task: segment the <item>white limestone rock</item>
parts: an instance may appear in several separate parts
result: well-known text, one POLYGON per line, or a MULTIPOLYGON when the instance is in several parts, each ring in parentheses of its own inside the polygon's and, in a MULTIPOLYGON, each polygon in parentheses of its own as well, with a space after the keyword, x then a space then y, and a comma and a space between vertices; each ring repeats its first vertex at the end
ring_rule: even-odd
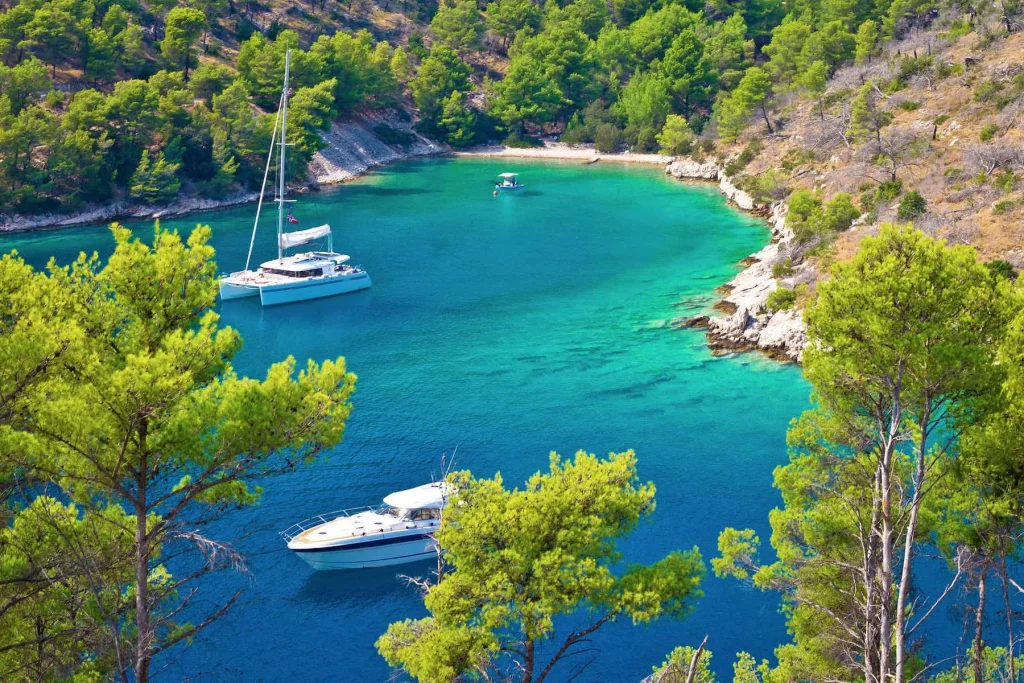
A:
POLYGON ((729 177, 722 175, 719 182, 720 190, 728 199, 734 203, 741 209, 749 211, 754 210, 756 203, 751 195, 735 186, 729 177))
POLYGON ((770 316, 760 331, 757 341, 757 347, 762 350, 782 352, 788 357, 798 362, 801 360, 803 349, 807 342, 806 328, 801 312, 796 310, 783 310, 770 316))
POLYGON ((666 168, 666 172, 674 177, 681 179, 718 180, 720 173, 720 169, 717 164, 710 162, 701 163, 693 160, 679 160, 668 164, 666 168))

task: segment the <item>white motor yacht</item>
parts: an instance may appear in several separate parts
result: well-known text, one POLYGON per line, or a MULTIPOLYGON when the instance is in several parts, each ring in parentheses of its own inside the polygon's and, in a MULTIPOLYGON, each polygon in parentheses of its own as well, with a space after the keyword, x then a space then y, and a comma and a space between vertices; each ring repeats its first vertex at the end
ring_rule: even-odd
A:
POLYGON ((325 513, 298 523, 281 532, 289 548, 316 570, 351 569, 389 566, 435 558, 438 552, 432 536, 441 525, 441 514, 449 493, 449 485, 442 483, 433 483, 393 493, 385 497, 382 506, 358 508, 325 513))
POLYGON ((525 186, 517 181, 518 174, 512 173, 502 173, 498 175, 500 179, 496 184, 494 189, 499 190, 515 190, 520 189, 525 186))
POLYGON ((275 305, 320 298, 361 290, 371 286, 370 277, 362 268, 348 264, 350 256, 333 252, 332 230, 328 224, 304 230, 284 232, 284 223, 299 223, 290 211, 286 212, 285 185, 286 137, 289 89, 290 49, 285 54, 284 85, 278 111, 279 126, 275 125, 271 143, 271 152, 279 133, 277 242, 278 258, 261 264, 255 271, 249 269, 265 189, 273 153, 268 158, 245 269, 222 277, 220 281, 220 292, 222 301, 259 295, 263 306, 275 305), (318 242, 322 250, 286 255, 287 250, 318 242))

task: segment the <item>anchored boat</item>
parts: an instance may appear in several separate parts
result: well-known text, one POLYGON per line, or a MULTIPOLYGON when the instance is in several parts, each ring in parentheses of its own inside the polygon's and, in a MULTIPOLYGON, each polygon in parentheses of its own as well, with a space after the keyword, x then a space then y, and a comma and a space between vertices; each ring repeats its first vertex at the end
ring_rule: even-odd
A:
POLYGON ((360 267, 349 264, 350 256, 333 252, 332 230, 328 224, 304 230, 284 232, 284 223, 298 223, 290 211, 286 212, 285 205, 294 201, 286 199, 285 173, 287 120, 289 89, 290 49, 285 54, 284 84, 278 111, 279 126, 275 124, 271 142, 271 153, 268 158, 245 269, 222 277, 220 281, 220 292, 222 301, 259 295, 263 305, 267 306, 321 298, 361 290, 371 286, 370 276, 360 267), (279 146, 278 184, 276 201, 278 205, 277 236, 278 258, 261 264, 255 271, 249 269, 255 237, 276 139, 279 146), (317 244, 322 248, 318 250, 286 255, 286 251, 309 244, 317 244))
POLYGON ((495 188, 497 190, 515 190, 520 189, 525 186, 519 183, 517 179, 518 174, 512 173, 503 173, 499 175, 500 180, 496 183, 495 188))
POLYGON ((318 515, 293 525, 281 533, 289 548, 316 570, 353 569, 388 566, 436 558, 438 552, 433 536, 441 524, 441 514, 451 491, 446 483, 433 483, 393 493, 385 497, 381 506, 348 509, 318 515))

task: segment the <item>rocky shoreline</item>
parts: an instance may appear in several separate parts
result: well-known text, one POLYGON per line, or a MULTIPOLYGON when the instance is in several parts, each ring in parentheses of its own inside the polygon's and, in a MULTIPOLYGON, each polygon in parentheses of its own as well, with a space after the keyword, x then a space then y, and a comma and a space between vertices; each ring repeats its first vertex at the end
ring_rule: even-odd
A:
MULTIPOLYGON (((682 160, 667 164, 666 173, 683 180, 717 181, 721 192, 738 208, 767 217, 772 237, 770 244, 740 262, 747 267, 719 290, 724 295, 714 308, 719 314, 703 314, 673 321, 675 327, 699 327, 705 329, 709 347, 716 353, 755 350, 763 352, 775 359, 800 362, 806 341, 806 329, 801 312, 794 309, 771 312, 765 307, 769 296, 779 286, 772 269, 784 261, 792 245, 793 233, 785 224, 786 205, 782 202, 765 205, 758 203, 746 192, 736 187, 717 164, 682 160)), ((796 282, 806 275, 811 266, 805 263, 794 267, 787 279, 796 282)))
MULTIPOLYGON (((413 131, 411 122, 402 119, 397 114, 373 113, 345 123, 336 123, 321 135, 328 146, 315 154, 309 166, 309 186, 338 184, 364 174, 372 168, 403 159, 450 153, 450 147, 430 140, 413 131), (406 136, 408 141, 404 144, 390 144, 383 141, 374 130, 382 124, 406 136)), ((186 197, 162 207, 126 201, 119 201, 100 206, 91 206, 70 214, 44 214, 36 215, 0 214, 0 234, 104 223, 126 219, 155 219, 214 210, 255 202, 260 197, 258 192, 237 192, 221 199, 186 197)))

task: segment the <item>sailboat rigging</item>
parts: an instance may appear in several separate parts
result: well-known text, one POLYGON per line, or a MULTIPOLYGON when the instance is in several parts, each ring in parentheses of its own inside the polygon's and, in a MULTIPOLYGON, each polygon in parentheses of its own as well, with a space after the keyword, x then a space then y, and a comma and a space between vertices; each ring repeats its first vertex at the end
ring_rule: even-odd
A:
POLYGON ((284 205, 295 202, 286 198, 286 139, 289 90, 290 50, 285 53, 285 70, 283 87, 252 233, 245 269, 222 277, 220 281, 220 292, 222 300, 241 298, 259 295, 263 306, 275 305, 320 298, 361 290, 371 286, 371 279, 364 269, 349 264, 350 256, 333 252, 333 236, 330 226, 326 224, 312 228, 286 232, 283 225, 299 223, 284 205), (260 214, 274 150, 275 140, 279 147, 277 189, 275 200, 278 206, 277 219, 277 259, 262 263, 257 270, 249 270, 260 214), (288 254, 289 250, 312 243, 319 243, 325 250, 288 254))

